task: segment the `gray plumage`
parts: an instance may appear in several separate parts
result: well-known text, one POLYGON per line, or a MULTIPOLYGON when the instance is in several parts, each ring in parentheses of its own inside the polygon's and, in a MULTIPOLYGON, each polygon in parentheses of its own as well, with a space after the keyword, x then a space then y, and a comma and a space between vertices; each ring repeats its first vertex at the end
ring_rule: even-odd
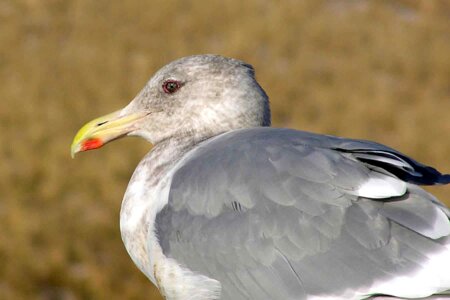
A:
POLYGON ((347 139, 292 130, 270 128, 270 114, 268 98, 255 79, 253 67, 240 61, 213 55, 201 55, 181 59, 161 68, 124 111, 123 115, 142 110, 149 116, 129 134, 142 136, 156 145, 141 162, 135 172, 125 195, 121 213, 121 231, 127 249, 136 264, 159 288, 168 299, 322 299, 360 299, 375 294, 385 294, 403 297, 424 297, 450 288, 449 211, 442 203, 417 185, 449 184, 450 177, 417 162, 393 149, 373 142, 347 139), (168 80, 179 83, 177 91, 168 93, 164 86, 168 80))
MULTIPOLYGON (((342 139, 292 130, 263 128, 235 131, 219 137, 198 147, 173 176, 169 197, 169 204, 157 215, 158 233, 164 253, 193 270, 219 280, 223 286, 223 299, 301 299, 311 294, 324 295, 343 293, 347 289, 357 289, 396 274, 408 274, 418 268, 427 253, 446 250, 441 237, 449 234, 449 226, 445 208, 430 195, 411 184, 403 196, 376 201, 352 195, 353 191, 371 176, 381 174, 380 169, 358 160, 358 154, 372 152, 399 155, 396 151, 375 143, 342 139), (438 238, 434 242, 429 237, 438 238)), ((414 170, 422 165, 406 165, 412 174, 422 177, 414 170)), ((372 160, 377 160, 376 154, 372 154, 372 160)))

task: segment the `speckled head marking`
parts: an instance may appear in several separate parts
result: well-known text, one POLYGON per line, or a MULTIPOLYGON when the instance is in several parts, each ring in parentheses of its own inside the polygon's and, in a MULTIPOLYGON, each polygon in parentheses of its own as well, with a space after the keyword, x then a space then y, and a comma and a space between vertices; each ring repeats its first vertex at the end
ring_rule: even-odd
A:
POLYGON ((268 97, 255 79, 255 74, 252 66, 241 61, 216 55, 199 55, 182 58, 162 67, 148 82, 127 107, 112 116, 121 120, 126 120, 126 126, 120 123, 122 129, 115 132, 108 131, 108 139, 103 139, 102 128, 106 127, 111 128, 111 120, 104 118, 112 115, 99 118, 86 124, 77 135, 72 146, 72 153, 93 149, 93 146, 102 145, 113 139, 126 135, 133 135, 140 136, 155 144, 170 138, 190 136, 194 140, 202 140, 220 133, 236 129, 270 125, 270 113, 268 97), (85 141, 95 138, 100 143, 94 144, 85 141))
POLYGON ((189 56, 188 57, 177 60, 165 66, 156 73, 131 103, 123 110, 124 114, 144 109, 150 112, 149 120, 142 129, 134 133, 143 136, 152 143, 178 136, 192 135, 198 138, 205 136, 212 136, 222 132, 240 128, 270 125, 270 113, 267 95, 255 80, 253 67, 239 60, 213 55, 189 56), (169 85, 174 89, 169 92, 169 85))

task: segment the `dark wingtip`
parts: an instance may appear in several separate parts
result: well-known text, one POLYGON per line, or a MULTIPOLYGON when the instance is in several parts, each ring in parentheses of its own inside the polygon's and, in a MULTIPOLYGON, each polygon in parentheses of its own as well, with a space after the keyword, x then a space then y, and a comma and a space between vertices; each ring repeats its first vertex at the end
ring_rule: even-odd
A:
POLYGON ((438 182, 440 184, 449 184, 450 182, 450 174, 442 174, 439 179, 438 182))

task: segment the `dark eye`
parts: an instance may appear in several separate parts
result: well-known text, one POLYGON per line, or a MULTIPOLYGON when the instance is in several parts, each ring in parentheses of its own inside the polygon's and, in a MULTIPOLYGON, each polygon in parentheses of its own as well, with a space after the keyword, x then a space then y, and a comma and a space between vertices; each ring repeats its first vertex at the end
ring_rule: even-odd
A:
POLYGON ((175 92, 180 88, 180 83, 177 81, 173 80, 169 80, 164 82, 162 87, 165 93, 170 94, 174 93, 175 92))

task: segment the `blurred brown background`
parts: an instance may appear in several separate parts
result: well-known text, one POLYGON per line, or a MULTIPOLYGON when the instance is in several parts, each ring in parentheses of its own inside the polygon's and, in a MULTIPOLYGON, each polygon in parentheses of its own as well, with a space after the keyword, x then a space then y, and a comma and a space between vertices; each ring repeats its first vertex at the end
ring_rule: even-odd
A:
MULTIPOLYGON (((118 216, 122 197, 131 174, 140 159, 151 147, 139 139, 124 139, 99 150, 80 155, 75 161, 70 158, 69 148, 73 135, 85 121, 125 106, 159 67, 178 57, 201 53, 215 53, 242 59, 254 65, 260 82, 272 99, 274 125, 356 138, 373 139, 399 149, 425 163, 437 166, 443 171, 450 172, 450 6, 448 1, 367 1, 305 1, 230 0, 226 1, 168 1, 6 0, 0 1, 0 231, 0 299, 160 299, 153 287, 131 262, 120 239, 118 216)), ((437 187, 432 191, 450 204, 450 187, 437 187)))

